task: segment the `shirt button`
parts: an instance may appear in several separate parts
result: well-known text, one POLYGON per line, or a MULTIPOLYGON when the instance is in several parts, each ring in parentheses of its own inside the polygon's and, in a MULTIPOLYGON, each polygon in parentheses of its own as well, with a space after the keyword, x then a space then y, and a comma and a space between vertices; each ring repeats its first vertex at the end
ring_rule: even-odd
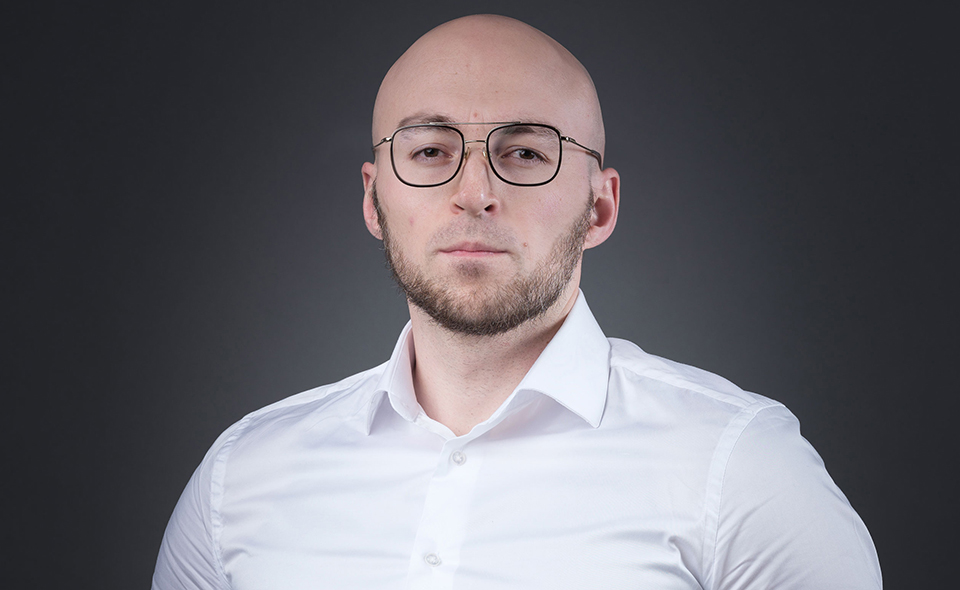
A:
POLYGON ((427 565, 434 567, 441 565, 441 560, 439 556, 434 553, 429 553, 424 556, 424 560, 427 565))
POLYGON ((467 460, 466 456, 463 452, 459 451, 455 451, 451 456, 451 460, 458 465, 463 465, 467 460))

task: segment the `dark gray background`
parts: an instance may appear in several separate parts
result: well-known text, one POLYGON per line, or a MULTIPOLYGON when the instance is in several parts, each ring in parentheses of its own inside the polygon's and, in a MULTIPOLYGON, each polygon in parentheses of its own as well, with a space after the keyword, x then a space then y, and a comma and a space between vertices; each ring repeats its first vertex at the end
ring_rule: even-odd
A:
POLYGON ((3 53, 3 368, 5 476, 5 588, 147 588, 166 520, 190 474, 218 433, 249 411, 307 388, 333 381, 386 360, 405 319, 405 306, 382 267, 381 251, 362 225, 360 164, 369 157, 369 118, 379 81, 395 58, 419 35, 444 20, 478 11, 508 13, 541 28, 575 53, 595 77, 608 126, 607 162, 623 176, 621 219, 611 240, 585 256, 583 290, 607 335, 631 339, 650 352, 704 368, 787 404, 874 535, 887 587, 944 588, 957 550, 955 381, 946 379, 957 359, 957 208, 956 97, 948 96, 957 75, 952 14, 871 3, 493 2, 482 3, 218 3, 34 4, 2 14, 7 48, 3 53))

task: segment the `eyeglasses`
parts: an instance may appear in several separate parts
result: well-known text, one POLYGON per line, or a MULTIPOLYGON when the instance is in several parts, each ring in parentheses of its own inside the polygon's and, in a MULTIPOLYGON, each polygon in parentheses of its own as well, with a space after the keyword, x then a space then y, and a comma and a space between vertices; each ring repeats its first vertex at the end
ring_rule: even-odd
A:
POLYGON ((471 123, 425 123, 400 127, 391 136, 383 138, 373 146, 373 150, 385 143, 389 143, 392 167, 398 179, 409 186, 425 188, 440 186, 452 180, 458 173, 464 161, 467 143, 484 143, 483 152, 496 176, 505 183, 517 186, 539 186, 551 182, 558 174, 562 158, 562 146, 564 142, 578 146, 595 158, 602 169, 602 158, 599 152, 582 145, 572 138, 561 134, 557 128, 543 124, 515 122, 471 123), (463 133, 453 125, 499 125, 490 131, 485 139, 465 140, 463 133))

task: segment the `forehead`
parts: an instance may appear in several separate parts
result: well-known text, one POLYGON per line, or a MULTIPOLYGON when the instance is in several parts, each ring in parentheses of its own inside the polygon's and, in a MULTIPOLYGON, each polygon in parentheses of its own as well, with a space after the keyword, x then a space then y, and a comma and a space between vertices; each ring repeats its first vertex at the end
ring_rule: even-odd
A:
POLYGON ((433 39, 414 45, 391 69, 381 87, 374 114, 374 135, 384 135, 404 124, 433 121, 518 121, 547 123, 571 133, 589 109, 590 101, 582 79, 585 75, 566 60, 562 49, 534 38, 519 37, 506 40, 485 39, 481 44, 474 39, 433 39))
MULTIPOLYGON (((564 96, 556 79, 534 70, 524 71, 520 64, 491 68, 481 64, 454 64, 446 61, 442 63, 433 62, 409 71, 411 75, 398 79, 384 98, 384 123, 398 125, 405 121, 427 122, 431 117, 435 120, 474 121, 479 120, 502 121, 554 119, 565 115, 572 105, 568 97, 564 96)), ((552 120, 555 125, 560 121, 552 120)))

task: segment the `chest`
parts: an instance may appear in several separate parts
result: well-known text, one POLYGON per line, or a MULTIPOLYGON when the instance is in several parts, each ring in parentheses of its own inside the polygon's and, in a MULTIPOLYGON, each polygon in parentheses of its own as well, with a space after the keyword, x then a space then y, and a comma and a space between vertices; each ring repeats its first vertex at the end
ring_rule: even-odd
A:
POLYGON ((697 588, 704 505, 698 453, 664 453, 649 441, 595 432, 583 436, 493 437, 466 442, 455 440, 401 446, 387 437, 374 445, 308 449, 276 455, 254 469, 238 469, 226 478, 219 539, 224 568, 234 588, 447 588, 466 589, 513 588, 697 588))

